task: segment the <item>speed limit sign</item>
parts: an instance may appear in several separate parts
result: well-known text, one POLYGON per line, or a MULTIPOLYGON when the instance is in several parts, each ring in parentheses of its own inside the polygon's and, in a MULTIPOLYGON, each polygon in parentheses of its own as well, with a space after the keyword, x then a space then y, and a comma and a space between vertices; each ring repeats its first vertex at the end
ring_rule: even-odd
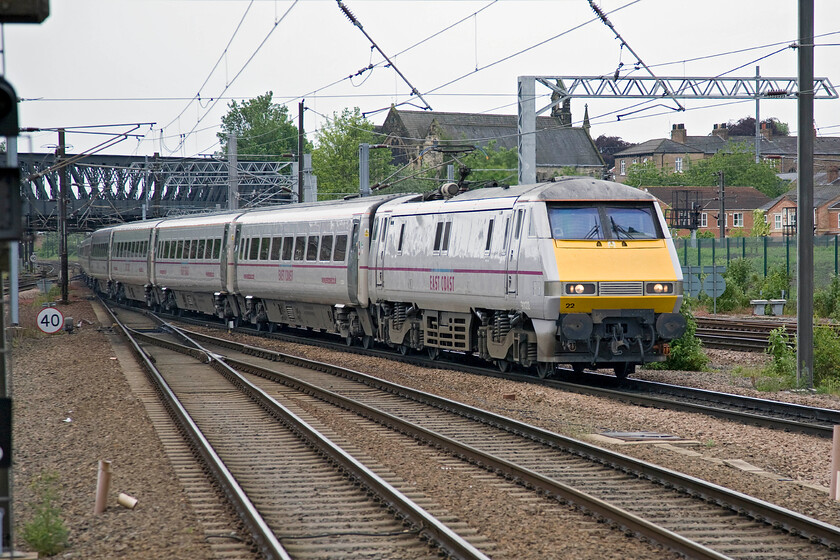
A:
POLYGON ((64 318, 62 313, 58 309, 51 307, 47 307, 40 311, 37 317, 37 325, 40 330, 48 334, 52 334, 57 332, 64 326, 64 318))

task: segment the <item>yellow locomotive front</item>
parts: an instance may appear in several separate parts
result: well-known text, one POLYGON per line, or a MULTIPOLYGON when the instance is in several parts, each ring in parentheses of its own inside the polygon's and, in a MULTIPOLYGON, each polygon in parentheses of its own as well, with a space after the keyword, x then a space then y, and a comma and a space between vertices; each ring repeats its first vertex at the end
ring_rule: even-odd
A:
POLYGON ((548 213, 552 234, 559 282, 553 283, 553 296, 559 296, 560 302, 557 335, 557 361, 571 363, 577 371, 586 366, 613 367, 619 377, 625 377, 640 363, 664 360, 669 350, 669 342, 683 334, 686 324, 679 310, 682 299, 682 275, 678 259, 660 211, 651 199, 554 202, 548 204, 548 213))

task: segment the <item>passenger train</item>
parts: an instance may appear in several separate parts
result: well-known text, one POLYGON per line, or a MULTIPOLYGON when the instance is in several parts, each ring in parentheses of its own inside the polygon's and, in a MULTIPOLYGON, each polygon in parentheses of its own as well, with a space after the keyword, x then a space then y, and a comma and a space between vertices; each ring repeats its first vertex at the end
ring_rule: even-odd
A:
POLYGON ((422 351, 435 358, 442 351, 470 353, 497 364, 503 371, 515 364, 532 369, 542 378, 554 372, 556 363, 571 364, 577 372, 585 367, 612 368, 620 378, 632 373, 637 364, 665 360, 670 342, 684 333, 686 323, 679 310, 683 297, 681 267, 663 215, 653 196, 627 185, 581 177, 565 177, 539 184, 466 190, 450 183, 431 194, 387 195, 135 222, 98 230, 82 244, 81 261, 92 287, 110 297, 170 312, 192 311, 271 330, 281 327, 309 328, 338 334, 350 344, 384 343, 405 352, 422 351))

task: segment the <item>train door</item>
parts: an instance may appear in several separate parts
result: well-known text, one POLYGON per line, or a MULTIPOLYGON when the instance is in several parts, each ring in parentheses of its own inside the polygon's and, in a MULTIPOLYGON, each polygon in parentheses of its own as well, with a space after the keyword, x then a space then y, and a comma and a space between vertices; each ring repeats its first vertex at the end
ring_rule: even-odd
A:
POLYGON ((523 226, 526 216, 526 211, 523 207, 515 210, 513 216, 513 223, 509 233, 509 241, 507 251, 507 264, 506 268, 507 286, 507 294, 516 294, 518 290, 518 279, 519 257, 520 242, 523 230, 523 226))
POLYGON ((359 304, 359 257, 359 231, 360 223, 358 218, 354 218, 352 224, 352 231, 348 246, 348 262, 347 266, 348 290, 348 295, 351 302, 355 304, 359 304))
POLYGON ((227 249, 228 245, 228 240, 230 225, 229 223, 225 224, 221 242, 222 244, 220 254, 220 283, 222 288, 227 287, 228 271, 228 262, 229 262, 227 249))
POLYGON ((226 224, 226 243, 225 252, 227 260, 226 265, 226 282, 227 290, 231 293, 236 293, 238 289, 236 276, 237 254, 238 248, 241 241, 241 232, 242 224, 237 223, 233 231, 230 230, 230 225, 226 224))
POLYGON ((149 236, 147 240, 148 245, 147 256, 146 278, 147 278, 149 282, 153 282, 154 269, 154 265, 157 252, 156 244, 157 242, 156 228, 152 227, 149 231, 149 236))
POLYGON ((383 287, 384 283, 384 273, 386 242, 386 237, 388 222, 388 215, 378 218, 378 228, 374 227, 374 238, 377 242, 377 246, 375 259, 376 279, 376 287, 383 287))

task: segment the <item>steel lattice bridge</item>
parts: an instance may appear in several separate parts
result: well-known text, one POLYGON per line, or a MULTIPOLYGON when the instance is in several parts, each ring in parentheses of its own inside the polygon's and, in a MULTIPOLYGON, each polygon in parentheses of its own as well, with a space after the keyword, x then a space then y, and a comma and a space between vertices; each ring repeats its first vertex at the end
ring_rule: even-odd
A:
MULTIPOLYGON (((228 208, 229 173, 228 161, 209 158, 176 158, 137 156, 91 155, 67 165, 69 179, 67 193, 67 231, 91 231, 100 227, 142 219, 222 210, 228 208)), ((57 226, 60 179, 57 156, 51 153, 20 153, 18 158, 21 175, 21 191, 24 210, 23 222, 25 231, 55 230, 57 226)), ((237 165, 239 192, 239 208, 288 203, 296 200, 297 178, 296 165, 290 162, 263 162, 239 161, 237 165)), ((74 156, 68 155, 65 160, 73 161, 74 156)))

